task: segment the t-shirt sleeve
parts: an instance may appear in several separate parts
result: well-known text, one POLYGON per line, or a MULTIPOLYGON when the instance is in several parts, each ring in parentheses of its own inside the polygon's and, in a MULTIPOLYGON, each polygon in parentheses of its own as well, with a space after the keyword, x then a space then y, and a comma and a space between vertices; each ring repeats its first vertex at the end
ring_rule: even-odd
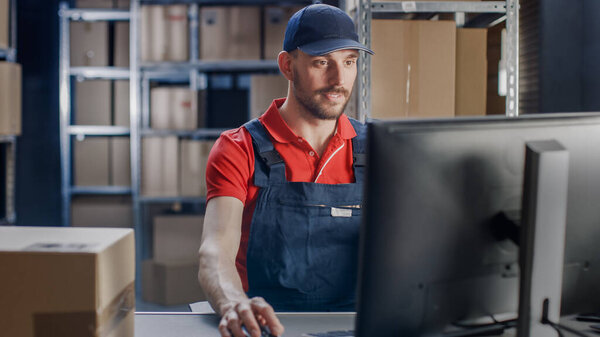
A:
POLYGON ((217 140, 212 148, 208 158, 206 172, 207 194, 207 201, 214 197, 223 196, 229 196, 237 198, 245 204, 247 195, 250 178, 253 172, 254 162, 252 143, 251 137, 245 129, 241 128, 223 133, 217 140))

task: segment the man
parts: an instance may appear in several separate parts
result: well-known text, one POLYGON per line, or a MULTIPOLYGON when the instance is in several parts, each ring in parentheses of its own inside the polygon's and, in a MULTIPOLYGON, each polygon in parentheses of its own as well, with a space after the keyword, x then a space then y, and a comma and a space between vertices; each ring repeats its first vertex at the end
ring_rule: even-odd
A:
POLYGON ((273 310, 298 311, 331 311, 354 310, 358 237, 362 196, 362 168, 356 160, 364 154, 365 126, 343 115, 357 75, 358 50, 371 51, 359 43, 352 19, 340 9, 326 5, 311 5, 294 14, 287 26, 282 53, 278 57, 279 69, 289 82, 287 98, 274 100, 265 114, 237 129, 224 132, 214 146, 209 157, 207 172, 208 197, 200 255, 199 280, 213 307, 222 317, 219 327, 222 336, 244 336, 242 325, 253 336, 260 336, 262 326, 268 327, 273 335, 281 335, 284 330, 273 310))

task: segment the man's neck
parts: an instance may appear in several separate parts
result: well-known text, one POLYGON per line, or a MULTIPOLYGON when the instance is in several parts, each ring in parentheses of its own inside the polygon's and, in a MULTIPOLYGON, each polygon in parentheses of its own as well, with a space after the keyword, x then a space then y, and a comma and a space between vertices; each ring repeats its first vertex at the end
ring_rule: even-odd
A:
POLYGON ((313 116, 302 106, 296 101, 288 95, 288 99, 284 103, 279 109, 280 115, 295 134, 305 139, 320 156, 323 154, 332 136, 335 134, 337 126, 337 119, 329 120, 320 119, 313 116))

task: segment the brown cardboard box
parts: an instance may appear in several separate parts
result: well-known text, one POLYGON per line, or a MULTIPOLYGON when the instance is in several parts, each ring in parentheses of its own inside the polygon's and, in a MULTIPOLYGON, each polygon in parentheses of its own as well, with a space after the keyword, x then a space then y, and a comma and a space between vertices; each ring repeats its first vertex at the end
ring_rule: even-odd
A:
POLYGON ((145 301, 168 306, 169 305, 187 304, 199 301, 205 301, 207 298, 199 284, 197 276, 198 272, 198 260, 185 261, 158 262, 151 260, 145 260, 142 264, 142 296, 145 301))
POLYGON ((260 59, 260 9, 257 7, 241 7, 233 6, 231 7, 202 7, 200 14, 200 58, 203 60, 230 60, 253 59, 260 59))
POLYGON ((129 137, 112 137, 110 140, 110 145, 111 185, 122 186, 130 186, 131 184, 130 148, 130 141, 129 137))
POLYGON ((9 0, 0 0, 0 48, 4 49, 8 48, 9 44, 9 0))
POLYGON ((115 22, 114 25, 114 66, 119 67, 129 67, 129 47, 130 43, 129 36, 129 22, 115 22))
POLYGON ((74 182, 76 186, 106 186, 110 184, 109 171, 109 138, 105 137, 88 137, 83 140, 73 140, 74 155, 74 182))
POLYGON ((114 104, 113 108, 114 114, 114 125, 121 126, 130 127, 130 94, 129 81, 116 80, 118 81, 114 81, 114 104))
POLYGON ((200 246, 204 217, 196 215, 163 215, 154 217, 154 261, 159 262, 177 261, 186 260, 188 261, 197 259, 198 250, 200 246))
POLYGON ((110 94, 111 82, 108 80, 87 80, 82 82, 76 81, 74 94, 75 102, 74 121, 76 125, 111 125, 111 104, 110 94))
POLYGON ((278 74, 278 75, 251 75, 250 94, 250 119, 257 118, 263 114, 271 104, 274 99, 288 96, 287 95, 288 87, 288 81, 283 75, 278 74))
POLYGON ((180 166, 181 172, 181 196, 206 196, 207 192, 206 181, 206 168, 209 154, 211 149, 214 144, 214 141, 181 140, 181 162, 180 166))
POLYGON ((70 27, 71 40, 70 49, 70 58, 71 66, 108 66, 108 22, 71 22, 70 27))
POLYGON ((21 115, 22 115, 21 111, 22 97, 21 92, 22 88, 21 75, 21 65, 16 63, 4 62, 0 62, 0 135, 20 135, 22 126, 21 115))
POLYGON ((110 227, 133 228, 133 214, 131 198, 124 196, 77 196, 72 199, 71 208, 71 226, 76 227, 110 227))
POLYGON ((302 7, 265 6, 264 25, 264 30, 265 34, 264 39, 264 59, 277 59, 278 55, 283 49, 283 42, 286 28, 289 20, 293 14, 302 8, 302 7))
POLYGON ((457 29, 456 66, 456 93, 455 112, 457 116, 466 115, 486 115, 487 85, 487 29, 463 28, 457 29))
POLYGON ((148 6, 141 6, 141 56, 142 61, 186 61, 188 58, 188 30, 187 5, 150 5, 148 6))
POLYGON ((372 25, 372 48, 378 56, 372 58, 372 117, 381 119, 392 118, 403 118, 452 117, 455 113, 456 26, 452 21, 414 21, 392 20, 373 20, 372 25))
POLYGON ((0 290, 0 324, 3 336, 37 337, 64 336, 96 337, 100 336, 125 337, 134 336, 135 293, 134 289, 135 267, 135 251, 133 230, 129 229, 44 227, 10 227, 0 227, 0 290))
POLYGON ((198 127, 198 93, 190 90, 186 87, 160 87, 151 89, 151 117, 150 115, 151 128, 156 129, 193 130, 198 127))
POLYGON ((179 171, 178 167, 179 149, 179 142, 176 136, 168 137, 145 137, 142 141, 142 177, 141 186, 142 194, 146 196, 175 196, 179 195, 179 171))

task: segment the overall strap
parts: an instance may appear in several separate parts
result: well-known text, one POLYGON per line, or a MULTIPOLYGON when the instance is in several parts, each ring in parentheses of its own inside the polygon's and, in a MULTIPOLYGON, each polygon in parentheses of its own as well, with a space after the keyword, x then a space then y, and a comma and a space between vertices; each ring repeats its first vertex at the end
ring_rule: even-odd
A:
POLYGON ((285 164, 279 153, 275 150, 272 142, 266 130, 258 119, 253 119, 242 126, 247 129, 252 136, 255 155, 255 177, 254 182, 257 187, 265 187, 271 184, 283 183, 286 181, 285 176, 285 164))
POLYGON ((350 117, 349 119, 357 135, 356 137, 352 138, 353 152, 353 166, 356 182, 362 182, 365 176, 366 156, 366 141, 367 127, 362 123, 350 117))

